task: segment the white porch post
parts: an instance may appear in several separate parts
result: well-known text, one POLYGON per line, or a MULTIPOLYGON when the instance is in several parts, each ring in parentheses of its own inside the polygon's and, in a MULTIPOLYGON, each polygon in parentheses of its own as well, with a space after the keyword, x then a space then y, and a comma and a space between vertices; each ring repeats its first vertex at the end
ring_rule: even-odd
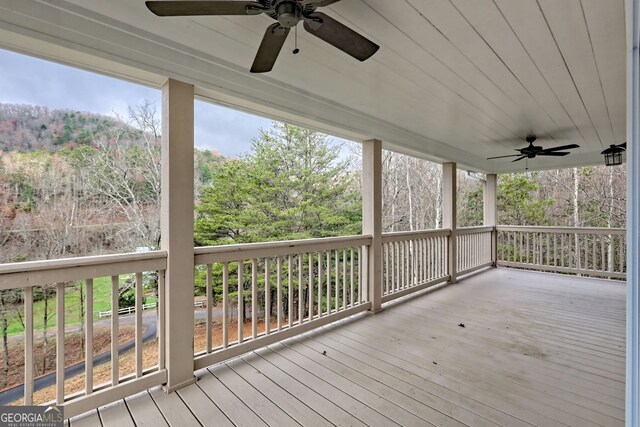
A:
POLYGON ((640 265, 639 261, 640 253, 640 57, 639 53, 640 39, 640 0, 626 0, 627 31, 627 153, 627 272, 627 361, 626 384, 626 425, 636 427, 640 424, 640 271, 640 265))
POLYGON ((497 174, 488 174, 487 173, 484 188, 483 219, 483 225, 494 227, 491 237, 491 259, 495 267, 497 263, 497 231, 495 228, 497 224, 497 174))
POLYGON ((381 311, 382 285, 382 263, 383 259, 382 248, 382 142, 378 140, 363 141, 362 156, 363 165, 362 170, 362 224, 363 234, 373 235, 372 244, 368 251, 367 268, 368 293, 371 303, 371 312, 376 313, 381 311))
POLYGON ((165 290, 161 303, 165 305, 166 318, 164 331, 166 356, 165 360, 168 377, 165 391, 171 392, 196 381, 193 372, 194 364, 193 343, 194 337, 193 318, 194 270, 194 243, 193 239, 194 191, 194 86, 179 81, 168 79, 162 89, 162 178, 161 201, 161 248, 169 253, 165 278, 165 290))
POLYGON ((443 228, 452 230, 448 242, 448 272, 450 276, 449 283, 455 283, 457 280, 457 205, 457 167, 456 163, 446 163, 442 165, 443 180, 443 184, 442 188, 443 194, 442 216, 443 228))

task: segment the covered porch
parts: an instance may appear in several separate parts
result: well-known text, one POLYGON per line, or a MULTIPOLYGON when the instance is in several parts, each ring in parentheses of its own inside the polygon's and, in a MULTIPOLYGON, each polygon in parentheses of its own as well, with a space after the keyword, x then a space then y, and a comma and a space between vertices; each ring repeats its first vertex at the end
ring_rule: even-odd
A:
POLYGON ((499 268, 462 279, 456 285, 420 294, 389 306, 377 316, 361 315, 246 354, 216 366, 197 371, 198 382, 167 396, 159 387, 137 394, 70 420, 70 426, 199 425, 354 425, 527 426, 624 426, 625 356, 625 285, 619 282, 499 268))
MULTIPOLYGON (((638 421, 638 236, 640 69, 638 54, 639 2, 522 2, 397 2, 373 0, 331 2, 330 13, 367 30, 382 46, 380 57, 359 65, 306 39, 312 55, 283 58, 271 75, 251 75, 244 65, 254 55, 255 28, 235 17, 211 25, 206 19, 157 21, 140 2, 76 0, 6 1, 0 1, 1 46, 162 89, 162 165, 161 248, 148 252, 0 265, 0 289, 20 289, 24 296, 24 404, 34 404, 34 290, 42 286, 55 287, 56 321, 55 400, 46 403, 63 407, 69 425, 347 425, 563 425, 636 426, 638 421), (193 248, 194 104, 196 98, 317 129, 362 143, 362 234, 333 238, 193 248), (531 170, 586 166, 602 162, 601 149, 624 141, 625 125, 628 142, 628 229, 601 229, 516 227, 497 223, 497 174, 523 170, 521 164, 486 159, 511 152, 531 132, 548 141, 578 143, 583 150, 526 164, 531 170), (93 323, 85 323, 86 351, 81 388, 69 389, 65 360, 65 286, 82 280, 92 301, 94 280, 107 278, 111 286, 111 355, 119 354, 118 285, 125 276, 135 288, 133 368, 125 373, 112 356, 108 382, 93 383, 93 323), (382 147, 442 163, 442 229, 398 233, 382 233, 382 147), (456 178, 458 169, 482 173, 485 178, 483 226, 458 228, 456 178), (153 364, 144 359, 143 281, 150 277, 157 282, 157 337, 153 364), (202 272, 206 289, 203 344, 194 344, 194 270, 202 272), (222 288, 220 319, 211 311, 215 286, 222 288), (247 294, 248 307, 233 306, 232 292, 247 294)), ((93 318, 91 303, 86 305, 88 320, 93 318)))

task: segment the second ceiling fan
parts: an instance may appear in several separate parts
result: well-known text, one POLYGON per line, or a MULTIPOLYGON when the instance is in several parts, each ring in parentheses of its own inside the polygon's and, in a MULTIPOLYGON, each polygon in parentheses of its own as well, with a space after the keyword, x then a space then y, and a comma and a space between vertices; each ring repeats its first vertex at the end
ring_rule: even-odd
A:
POLYGON ((525 159, 532 159, 538 156, 565 156, 570 154, 567 150, 581 147, 576 144, 552 147, 546 149, 541 146, 535 146, 533 145, 537 138, 536 136, 531 134, 524 139, 530 144, 528 146, 520 149, 515 149, 521 154, 506 155, 487 158, 487 160, 514 157, 518 157, 512 162, 516 162, 525 159))
POLYGON ((256 15, 263 13, 278 21, 268 27, 266 31, 251 68, 251 73, 262 73, 271 71, 291 29, 295 27, 300 21, 304 21, 304 27, 306 31, 357 59, 362 62, 375 54, 379 46, 338 21, 321 12, 316 12, 317 8, 327 6, 340 0, 269 0, 247 1, 213 1, 205 0, 187 1, 179 0, 177 1, 147 1, 146 5, 150 11, 159 16, 171 16, 256 15))

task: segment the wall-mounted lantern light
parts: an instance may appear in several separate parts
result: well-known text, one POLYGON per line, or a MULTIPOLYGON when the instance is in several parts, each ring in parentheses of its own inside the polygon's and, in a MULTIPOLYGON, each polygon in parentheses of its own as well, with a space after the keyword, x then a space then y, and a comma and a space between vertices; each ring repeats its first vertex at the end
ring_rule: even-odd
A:
POLYGON ((626 142, 619 145, 612 145, 608 148, 604 150, 601 154, 603 154, 605 158, 605 166, 616 166, 622 164, 622 153, 626 151, 626 142))

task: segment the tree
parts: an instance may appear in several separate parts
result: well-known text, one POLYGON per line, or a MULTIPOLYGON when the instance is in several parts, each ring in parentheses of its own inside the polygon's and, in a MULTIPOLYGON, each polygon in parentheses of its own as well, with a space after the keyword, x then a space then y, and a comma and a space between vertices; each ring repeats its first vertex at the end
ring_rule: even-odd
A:
POLYGON ((545 209, 554 204, 554 200, 548 199, 538 199, 537 194, 539 187, 538 173, 520 173, 505 175, 500 175, 498 185, 498 201, 499 223, 511 225, 546 225, 546 217, 545 209))
POLYGON ((316 132, 281 123, 274 122, 270 131, 261 131, 261 136, 253 141, 253 152, 241 159, 223 162, 212 174, 211 185, 205 188, 199 204, 196 208, 198 215, 195 227, 196 243, 203 244, 295 239, 344 235, 359 233, 361 225, 361 204, 360 195, 356 188, 356 175, 349 170, 349 160, 340 159, 340 148, 331 145, 325 136, 316 132))

